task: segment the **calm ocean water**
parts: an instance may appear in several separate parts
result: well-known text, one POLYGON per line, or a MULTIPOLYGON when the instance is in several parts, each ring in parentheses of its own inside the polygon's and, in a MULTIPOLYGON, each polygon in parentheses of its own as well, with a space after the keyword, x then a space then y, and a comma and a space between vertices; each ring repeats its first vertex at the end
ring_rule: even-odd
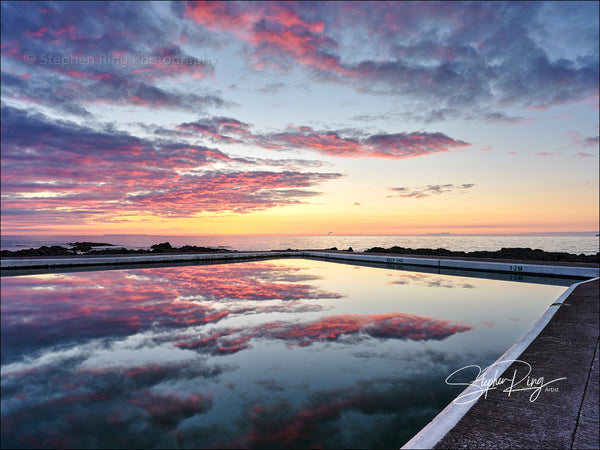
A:
POLYGON ((593 235, 536 236, 532 235, 512 236, 399 236, 338 236, 334 235, 320 236, 174 236, 152 235, 116 235, 26 236, 2 236, 1 246, 2 250, 14 250, 53 245, 67 246, 69 242, 85 241, 96 242, 103 242, 131 249, 149 248, 151 245, 168 241, 173 246, 193 245, 211 247, 220 247, 232 250, 247 251, 258 251, 292 249, 323 249, 335 247, 342 250, 352 247, 354 251, 362 251, 377 246, 387 248, 394 246, 413 248, 444 248, 455 251, 499 250, 504 247, 520 247, 578 254, 594 254, 600 251, 600 238, 593 235))

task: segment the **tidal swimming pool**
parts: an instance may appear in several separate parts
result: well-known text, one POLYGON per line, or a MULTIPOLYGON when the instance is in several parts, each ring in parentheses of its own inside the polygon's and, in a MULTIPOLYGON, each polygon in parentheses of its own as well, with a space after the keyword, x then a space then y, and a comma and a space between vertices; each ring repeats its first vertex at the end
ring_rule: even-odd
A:
POLYGON ((504 353, 547 309, 567 287, 435 274, 301 259, 280 259, 224 264, 10 276, 1 278, 1 381, 2 447, 121 448, 399 448, 460 393, 464 387, 450 386, 444 380, 457 369, 474 363, 484 368, 504 353))

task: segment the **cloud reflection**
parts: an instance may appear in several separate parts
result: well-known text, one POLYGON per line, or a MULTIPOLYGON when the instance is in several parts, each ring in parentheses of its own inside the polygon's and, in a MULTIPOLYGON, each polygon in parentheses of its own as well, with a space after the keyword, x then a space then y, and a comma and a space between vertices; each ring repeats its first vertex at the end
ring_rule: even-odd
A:
POLYGON ((206 414, 213 406, 212 395, 209 390, 198 387, 190 392, 190 387, 182 388, 182 380, 193 380, 200 386, 202 380, 209 380, 219 376, 226 369, 208 366, 204 362, 195 360, 177 364, 150 364, 146 366, 119 366, 94 369, 83 369, 57 360, 31 373, 11 376, 3 373, 2 428, 2 440, 4 448, 100 448, 104 447, 125 448, 152 448, 157 445, 167 447, 175 447, 175 431, 182 421, 193 416, 206 414))
POLYGON ((2 282, 2 361, 7 362, 27 349, 96 338, 126 336, 153 328, 180 328, 215 323, 234 314, 254 314, 272 312, 298 312, 324 309, 321 305, 304 304, 303 300, 338 299, 342 294, 324 291, 309 282, 317 278, 299 268, 292 268, 269 262, 117 271, 102 271, 83 274, 74 273, 70 274, 7 278, 2 282), (278 301, 278 304, 261 304, 265 301, 278 301))
POLYGON ((390 284, 409 285, 407 284, 420 285, 424 285, 428 287, 441 288, 454 288, 459 287, 465 289, 474 289, 475 287, 472 283, 462 282, 454 277, 442 276, 444 277, 421 273, 408 273, 406 274, 392 274, 388 275, 397 278, 396 280, 390 282, 390 284))
MULTIPOLYGON (((446 366, 438 366, 432 373, 424 374, 420 379, 409 381, 398 378, 374 378, 363 380, 344 388, 316 391, 307 396, 298 405, 286 400, 273 402, 259 401, 248 406, 244 412, 243 423, 247 424, 246 431, 233 438, 221 436, 221 443, 213 446, 220 448, 398 448, 413 436, 408 430, 421 428, 435 415, 433 411, 440 409, 453 398, 454 394, 443 387, 435 380, 447 370, 446 366)), ((185 442, 202 444, 193 433, 184 433, 185 442)))
MULTIPOLYGON (((422 408, 408 405, 413 385, 387 380, 356 380, 351 374, 342 387, 331 388, 318 384, 333 376, 326 367, 315 367, 311 380, 299 388, 289 366, 272 378, 265 363, 273 358, 258 343, 276 344, 281 352, 301 359, 310 346, 362 364, 365 359, 354 354, 373 351, 372 342, 385 339, 435 342, 472 328, 444 320, 394 312, 382 314, 327 314, 328 302, 344 298, 342 293, 326 290, 319 276, 298 264, 259 261, 234 264, 90 272, 2 278, 2 446, 9 448, 35 448, 268 447, 348 447, 354 441, 369 447, 374 436, 383 436, 384 447, 398 439, 392 431, 409 416, 428 420, 442 394, 422 408), (372 429, 362 437, 351 435, 360 423, 372 429)), ((430 355, 419 350, 410 364, 446 373, 430 355)), ((375 378, 386 364, 395 364, 391 355, 379 358, 369 360, 375 378)))
POLYGON ((175 345, 181 348, 206 351, 215 354, 235 353, 248 347, 250 340, 257 338, 263 338, 283 341, 290 346, 306 347, 318 342, 328 342, 339 341, 342 336, 353 336, 353 343, 367 338, 425 340, 442 340, 454 334, 472 329, 472 327, 441 320, 407 314, 395 313, 375 315, 341 315, 324 317, 312 322, 303 323, 269 322, 250 329, 236 329, 218 330, 200 337, 179 342, 175 345))

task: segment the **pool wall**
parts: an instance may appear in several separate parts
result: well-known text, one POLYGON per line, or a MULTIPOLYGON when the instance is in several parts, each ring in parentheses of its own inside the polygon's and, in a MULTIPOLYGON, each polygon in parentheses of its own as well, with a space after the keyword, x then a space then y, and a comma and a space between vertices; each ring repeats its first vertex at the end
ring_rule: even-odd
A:
POLYGON ((381 263, 396 266, 410 266, 434 268, 455 269, 485 272, 507 273, 517 275, 535 275, 569 277, 581 279, 587 279, 600 276, 600 271, 598 267, 581 266, 566 264, 532 264, 519 261, 495 262, 484 260, 450 259, 445 258, 411 257, 388 255, 356 254, 349 252, 303 251, 270 251, 266 252, 244 252, 189 254, 156 254, 109 256, 54 257, 46 258, 5 258, 0 263, 0 268, 4 271, 3 275, 10 275, 11 270, 20 269, 49 269, 55 267, 74 267, 111 265, 123 265, 157 263, 195 262, 230 261, 260 258, 313 257, 321 259, 381 263))

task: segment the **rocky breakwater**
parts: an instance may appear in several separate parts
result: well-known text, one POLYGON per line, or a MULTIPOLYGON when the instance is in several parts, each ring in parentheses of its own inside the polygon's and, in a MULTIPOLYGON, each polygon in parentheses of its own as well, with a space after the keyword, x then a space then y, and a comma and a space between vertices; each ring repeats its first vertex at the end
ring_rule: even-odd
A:
POLYGON ((134 250, 121 247, 117 247, 111 244, 104 243, 84 242, 69 243, 71 248, 56 245, 52 246, 44 246, 37 248, 33 248, 14 251, 4 250, 0 251, 0 256, 5 257, 28 257, 51 256, 99 255, 120 255, 141 254, 164 253, 201 253, 232 252, 231 250, 216 248, 186 245, 181 247, 172 247, 170 243, 166 242, 153 245, 148 249, 138 249, 134 250), (97 249, 93 247, 111 247, 107 248, 97 249))
POLYGON ((475 251, 471 252, 457 251, 453 251, 442 248, 434 249, 419 248, 414 249, 395 246, 387 249, 380 247, 373 247, 364 251, 368 253, 390 253, 404 255, 448 257, 488 259, 527 260, 535 261, 556 262, 569 262, 592 263, 598 264, 600 261, 600 252, 594 255, 578 254, 574 254, 563 252, 547 252, 541 249, 521 248, 503 248, 497 251, 475 251))

